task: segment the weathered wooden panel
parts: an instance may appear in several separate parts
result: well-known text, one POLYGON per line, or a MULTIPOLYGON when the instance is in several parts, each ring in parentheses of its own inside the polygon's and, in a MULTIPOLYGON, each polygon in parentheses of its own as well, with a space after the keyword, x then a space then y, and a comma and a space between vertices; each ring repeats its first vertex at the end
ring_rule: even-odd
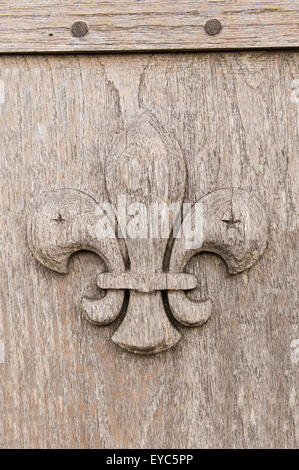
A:
POLYGON ((51 52, 82 51, 132 51, 177 50, 294 47, 299 47, 299 0, 292 0, 280 2, 271 0, 261 1, 243 1, 200 0, 196 1, 176 0, 119 0, 97 1, 84 0, 79 2, 48 0, 49 1, 5 0, 0 3, 0 52, 51 52), (214 18, 221 22, 222 29, 205 27, 206 23, 214 18), (76 22, 84 22, 83 27, 72 27, 76 22), (212 35, 206 33, 216 33, 221 29, 220 34, 212 35))
POLYGON ((1 178, 0 329, 1 351, 1 447, 103 447, 187 448, 194 447, 295 447, 298 434, 298 317, 296 306, 297 275, 295 242, 297 237, 295 159, 298 155, 298 55, 290 52, 222 53, 105 56, 2 56, 0 60, 1 178), (200 285, 191 298, 211 297, 214 304, 211 319, 201 328, 188 329, 175 324, 183 338, 173 349, 155 356, 135 356, 118 348, 110 339, 119 323, 97 329, 80 315, 80 298, 98 296, 97 280, 104 267, 95 254, 82 253, 72 258, 69 275, 55 273, 44 267, 31 255, 26 238, 27 219, 33 203, 41 192, 69 187, 87 193, 99 201, 108 200, 103 167, 114 135, 120 132, 141 113, 151 115, 178 143, 186 160, 188 175, 187 199, 192 202, 215 190, 233 186, 256 194, 261 198, 270 222, 268 247, 260 261, 247 272, 229 277, 224 263, 214 254, 202 254, 191 259, 186 270, 197 275, 200 285))

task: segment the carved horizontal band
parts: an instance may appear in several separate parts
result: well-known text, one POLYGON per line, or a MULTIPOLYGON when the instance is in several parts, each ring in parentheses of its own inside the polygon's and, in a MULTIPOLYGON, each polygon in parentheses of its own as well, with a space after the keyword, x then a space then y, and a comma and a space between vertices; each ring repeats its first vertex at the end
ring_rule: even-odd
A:
POLYGON ((191 290, 196 288, 198 282, 196 277, 192 274, 180 273, 124 273, 120 274, 110 273, 103 273, 98 276, 97 284, 101 288, 107 290, 111 289, 124 290, 135 290, 133 291, 148 293, 156 291, 166 290, 170 291, 175 290, 191 290))

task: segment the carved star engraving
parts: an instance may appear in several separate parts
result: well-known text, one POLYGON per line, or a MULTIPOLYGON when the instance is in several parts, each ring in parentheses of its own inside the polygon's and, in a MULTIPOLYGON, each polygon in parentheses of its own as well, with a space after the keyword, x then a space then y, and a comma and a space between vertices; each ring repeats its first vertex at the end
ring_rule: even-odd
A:
POLYGON ((63 218, 60 212, 59 212, 56 218, 52 219, 52 221, 59 223, 65 222, 67 220, 63 218))
POLYGON ((238 219, 235 219, 233 213, 230 218, 231 219, 222 219, 222 223, 223 221, 226 225, 227 223, 228 228, 234 227, 242 221, 238 219))

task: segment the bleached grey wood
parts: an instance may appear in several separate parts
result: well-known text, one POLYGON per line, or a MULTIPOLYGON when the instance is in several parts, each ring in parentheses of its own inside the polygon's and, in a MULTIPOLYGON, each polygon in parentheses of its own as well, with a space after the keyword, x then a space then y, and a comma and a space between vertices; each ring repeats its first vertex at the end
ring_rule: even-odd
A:
POLYGON ((81 0, 80 2, 48 0, 49 1, 3 0, 0 5, 0 52, 53 52, 132 51, 217 49, 298 47, 299 0, 291 0, 280 2, 271 0, 261 1, 224 1, 148 0, 144 1, 132 0, 111 0, 101 1, 81 0), (212 19, 216 19, 221 22, 222 28, 219 34, 212 36, 205 32, 205 23, 212 19), (83 22, 87 25, 88 33, 81 37, 74 37, 72 33, 72 25, 77 22, 83 22))
POLYGON ((224 53, 99 56, 0 57, 0 76, 2 93, 0 102, 1 136, 0 163, 1 171, 0 336, 6 353, 1 369, 1 447, 92 448, 116 448, 271 447, 296 448, 298 436, 298 363, 293 349, 299 337, 297 301, 296 239, 297 235, 295 162, 298 151, 298 105, 296 87, 299 71, 297 54, 289 52, 245 53, 224 53), (213 312, 208 323, 201 328, 188 329, 175 325, 183 336, 176 348, 155 356, 135 356, 119 349, 110 339, 119 323, 96 329, 81 315, 80 298, 100 295, 96 281, 105 268, 100 258, 92 253, 81 253, 70 259, 69 275, 55 273, 40 264, 30 253, 26 238, 27 215, 37 195, 54 189, 71 188, 90 194, 97 201, 107 200, 104 172, 105 156, 109 155, 112 137, 139 113, 149 112, 178 143, 186 160, 188 179, 186 198, 193 203, 212 191, 230 187, 246 190, 261 199, 270 224, 268 246, 260 261, 247 272, 229 276, 224 263, 215 255, 202 253, 189 261, 186 271, 198 278, 198 288, 188 297, 194 300, 213 298, 213 312))

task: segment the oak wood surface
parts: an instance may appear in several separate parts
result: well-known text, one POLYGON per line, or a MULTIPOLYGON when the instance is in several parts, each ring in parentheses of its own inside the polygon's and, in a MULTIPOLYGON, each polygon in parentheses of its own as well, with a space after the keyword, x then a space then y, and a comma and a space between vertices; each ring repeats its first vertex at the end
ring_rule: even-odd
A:
POLYGON ((297 238, 295 161, 298 156, 298 53, 265 52, 98 56, 2 56, 0 60, 1 99, 0 104, 0 169, 1 173, 0 206, 1 245, 0 260, 0 329, 1 351, 0 441, 2 447, 83 448, 159 448, 296 447, 298 443, 298 362, 292 346, 299 337, 297 299, 296 243, 297 238), (190 329, 174 324, 183 336, 179 344, 168 351, 155 356, 135 356, 117 347, 110 339, 119 324, 98 328, 86 321, 80 310, 80 298, 99 296, 97 281, 105 266, 94 253, 82 253, 71 258, 69 275, 56 273, 41 265, 30 252, 26 237, 27 219, 37 195, 54 189, 71 188, 90 194, 97 201, 107 200, 104 172, 104 163, 114 135, 122 131, 140 113, 150 113, 179 144, 187 164, 188 187, 186 198, 192 203, 212 191, 233 186, 258 195, 270 220, 268 247, 260 261, 247 272, 230 276, 223 261, 214 254, 199 254, 188 262, 187 271, 199 279, 199 287, 190 295, 194 299, 213 298, 213 315, 203 327, 190 329))
POLYGON ((133 51, 218 49, 299 47, 299 0, 291 0, 280 2, 271 0, 257 1, 185 0, 113 0, 99 1, 83 0, 75 2, 69 0, 65 1, 50 0, 46 2, 41 0, 3 0, 0 4, 0 52, 34 52, 133 51), (212 19, 216 19, 221 22, 222 28, 219 34, 212 36, 207 34, 204 29, 206 22, 212 19), (71 31, 75 22, 85 22, 89 31, 82 37, 74 37, 71 31))

